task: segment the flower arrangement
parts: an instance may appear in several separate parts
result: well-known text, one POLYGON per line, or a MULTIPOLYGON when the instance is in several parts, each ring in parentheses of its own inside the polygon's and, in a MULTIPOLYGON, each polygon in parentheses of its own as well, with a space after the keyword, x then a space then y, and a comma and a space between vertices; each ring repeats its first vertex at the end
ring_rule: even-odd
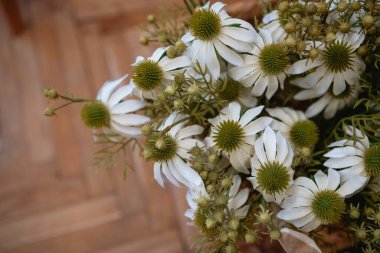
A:
POLYGON ((45 116, 54 116, 60 108, 73 103, 84 103, 81 113, 83 123, 94 130, 94 140, 101 147, 94 155, 94 165, 109 164, 130 145, 134 148, 139 148, 144 159, 154 161, 154 179, 162 186, 169 183, 179 187, 186 187, 189 209, 185 214, 201 234, 195 246, 197 252, 240 252, 240 245, 258 243, 268 237, 271 241, 279 240, 285 251, 293 252, 289 247, 292 240, 305 244, 313 252, 333 252, 337 249, 326 238, 326 233, 343 232, 351 242, 352 252, 374 253, 380 251, 380 86, 379 77, 380 49, 380 3, 376 0, 279 1, 273 9, 270 2, 262 2, 263 19, 243 20, 229 16, 222 2, 208 3, 185 0, 184 8, 189 13, 160 18, 150 15, 140 42, 145 45, 156 42, 160 45, 149 58, 137 57, 131 74, 103 84, 95 100, 66 96, 53 89, 44 89, 44 95, 51 100, 67 102, 62 106, 46 108, 45 116))

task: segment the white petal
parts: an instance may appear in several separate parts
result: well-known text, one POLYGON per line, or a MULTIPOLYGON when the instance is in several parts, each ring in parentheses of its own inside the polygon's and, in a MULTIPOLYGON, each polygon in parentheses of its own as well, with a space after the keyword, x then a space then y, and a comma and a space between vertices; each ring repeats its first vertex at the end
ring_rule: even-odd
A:
POLYGON ((193 40, 194 40, 194 36, 189 32, 185 34, 181 39, 184 43, 187 43, 193 40))
POLYGON ((138 100, 134 100, 130 99, 128 100, 127 100, 117 104, 111 108, 111 113, 114 114, 124 114, 137 111, 145 107, 146 103, 144 101, 138 100))
POLYGON ((241 52, 248 52, 252 50, 252 46, 248 43, 240 41, 224 34, 220 34, 217 39, 219 39, 221 43, 231 47, 233 46, 233 48, 241 52))
POLYGON ((301 60, 296 62, 290 66, 287 72, 287 73, 292 74, 298 74, 303 73, 309 70, 322 64, 323 62, 321 58, 318 58, 314 60, 307 58, 308 59, 301 60))
POLYGON ((292 184, 288 189, 286 193, 288 195, 301 196, 299 197, 307 198, 311 199, 313 196, 313 192, 312 192, 308 189, 304 187, 292 184))
POLYGON ((283 209, 287 209, 297 207, 307 207, 311 205, 311 199, 305 198, 298 196, 287 196, 281 204, 281 206, 283 209))
POLYGON ((229 198, 233 198, 238 192, 240 188, 241 182, 241 177, 238 175, 234 175, 232 179, 232 186, 230 187, 229 194, 229 198))
POLYGON ((179 132, 176 137, 177 140, 181 140, 187 138, 191 136, 198 135, 202 133, 204 129, 202 126, 197 125, 194 125, 186 127, 179 131, 179 132))
POLYGON ((284 210, 281 210, 277 215, 278 218, 287 221, 289 221, 303 217, 309 214, 311 211, 310 207, 295 207, 297 208, 292 208, 284 210))
POLYGON ((244 114, 241 118, 239 122, 242 127, 244 127, 250 122, 257 116, 261 113, 264 107, 265 106, 259 106, 250 109, 244 113, 244 114))
POLYGON ((214 46, 211 42, 207 42, 206 45, 206 51, 208 55, 207 54, 206 60, 207 64, 207 68, 209 71, 214 80, 216 80, 220 75, 220 66, 215 50, 214 46))
MULTIPOLYGON (((243 64, 243 60, 241 56, 220 42, 219 40, 215 39, 213 42, 217 52, 218 52, 220 56, 228 62, 234 65, 239 66, 243 64)), ((207 54, 209 53, 208 51, 207 54)))
POLYGON ((329 169, 328 172, 327 188, 331 190, 336 190, 340 183, 340 175, 337 171, 333 169, 329 169))
POLYGON ((164 180, 162 175, 161 172, 160 164, 156 162, 155 164, 154 162, 154 178, 160 185, 160 186, 164 187, 164 180))
POLYGON ((348 155, 363 156, 363 151, 359 150, 359 149, 354 147, 348 146, 349 147, 335 148, 333 149, 324 155, 325 157, 338 158, 344 157, 348 155))
POLYGON ((346 84, 342 74, 337 74, 334 76, 333 91, 334 95, 338 95, 342 93, 346 88, 346 84))
POLYGON ((105 103, 107 102, 110 95, 118 85, 119 85, 127 78, 128 74, 127 74, 122 77, 118 79, 111 81, 106 81, 100 90, 96 98, 105 103))
POLYGON ((165 161, 164 163, 161 164, 162 172, 165 176, 169 182, 170 182, 174 185, 178 187, 180 187, 179 183, 175 177, 173 175, 171 171, 175 171, 174 166, 172 163, 168 164, 167 165, 165 161))
POLYGON ((218 13, 224 8, 225 4, 221 2, 217 2, 213 4, 210 8, 212 10, 217 13, 218 13))
POLYGON ((246 188, 242 190, 236 195, 236 196, 229 201, 228 205, 229 209, 231 209, 235 210, 239 208, 244 205, 247 200, 249 196, 249 190, 250 189, 246 188))
POLYGON ((180 56, 173 59, 169 59, 168 57, 164 57, 159 63, 159 64, 164 71, 170 71, 176 69, 183 68, 187 67, 191 65, 191 62, 187 56, 180 56))
POLYGON ((226 27, 222 27, 221 32, 222 33, 238 40, 246 42, 252 42, 254 41, 256 37, 256 33, 254 31, 245 29, 244 28, 232 27, 224 26, 226 27))
POLYGON ((317 186, 316 185, 311 179, 304 177, 298 177, 294 182, 295 185, 298 185, 306 188, 315 193, 319 191, 317 186))
POLYGON ((324 164, 324 166, 331 168, 344 168, 361 164, 363 162, 363 158, 355 156, 347 156, 343 158, 331 158, 327 160, 324 164))
POLYGON ((255 153, 261 164, 266 164, 268 162, 267 157, 265 153, 263 140, 263 136, 261 136, 256 142, 254 146, 255 148, 255 153))
POLYGON ((319 189, 319 190, 323 190, 327 189, 328 183, 327 179, 328 181, 327 175, 320 170, 314 175, 314 176, 316 183, 319 189))
POLYGON ((119 124, 123 126, 136 126, 145 124, 149 122, 150 120, 150 118, 144 115, 136 114, 115 114, 117 115, 112 115, 112 120, 119 124))
POLYGON ((305 226, 300 230, 302 230, 306 232, 309 232, 315 229, 320 226, 321 222, 319 219, 315 218, 314 220, 305 226))
POLYGON ((112 129, 116 132, 117 132, 122 135, 129 136, 137 136, 141 135, 141 129, 136 127, 124 126, 122 126, 118 124, 115 122, 111 121, 111 129, 112 129))
MULTIPOLYGON (((318 253, 322 253, 321 249, 318 246, 313 239, 312 239, 308 236, 302 233, 286 228, 282 228, 281 231, 282 234, 288 234, 291 236, 288 240, 290 241, 290 243, 284 242, 282 238, 280 239, 280 243, 287 252, 294 252, 289 250, 294 250, 292 246, 292 244, 300 245, 298 244, 300 243, 294 243, 295 240, 293 239, 295 238, 301 241, 302 243, 308 245, 305 247, 314 249, 313 253, 314 252, 318 253), (292 249, 287 249, 288 246, 292 247, 292 249)), ((301 245, 298 247, 302 248, 306 248, 301 245)))
POLYGON ((332 98, 330 97, 332 96, 327 96, 325 95, 316 102, 309 106, 310 107, 306 110, 305 115, 309 118, 311 118, 317 115, 328 105, 332 98))
POLYGON ((133 90, 134 87, 131 85, 126 85, 119 88, 112 94, 107 102, 107 105, 108 103, 109 107, 112 107, 118 103, 125 97, 131 94, 133 90))
POLYGON ((249 172, 248 168, 250 156, 244 152, 242 152, 238 150, 239 151, 234 151, 231 153, 230 154, 230 162, 234 169, 235 169, 240 172, 245 174, 249 174, 249 172))
POLYGON ((268 117, 261 117, 257 119, 248 124, 244 129, 246 135, 249 136, 255 135, 257 133, 263 130, 268 126, 269 126, 272 121, 272 119, 268 117))
POLYGON ((346 197, 347 198, 362 190, 367 184, 369 180, 369 178, 360 176, 356 176, 349 178, 336 192, 340 194, 342 197, 346 197))
POLYGON ((276 149, 277 144, 276 135, 274 131, 269 127, 267 127, 264 132, 263 135, 263 141, 265 149, 266 157, 267 155, 268 162, 272 162, 275 161, 277 148, 276 149))

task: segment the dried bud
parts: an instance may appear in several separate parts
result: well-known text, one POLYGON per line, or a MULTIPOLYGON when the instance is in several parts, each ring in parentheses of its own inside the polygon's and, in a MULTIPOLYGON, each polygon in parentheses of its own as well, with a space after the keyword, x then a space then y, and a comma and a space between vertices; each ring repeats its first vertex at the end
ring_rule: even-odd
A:
POLYGON ((317 12, 320 14, 324 14, 328 11, 328 7, 326 3, 323 1, 322 1, 318 3, 317 6, 317 12))
POLYGON ((351 28, 351 25, 349 23, 345 22, 344 22, 340 24, 339 29, 342 33, 346 33, 350 32, 351 28))
POLYGON ((176 74, 175 75, 174 80, 176 84, 180 86, 181 85, 185 82, 185 75, 182 73, 178 73, 176 74))
POLYGON ((375 3, 372 1, 366 1, 365 8, 368 10, 373 10, 375 7, 375 3))
POLYGON ((360 10, 361 6, 361 3, 359 1, 355 1, 351 3, 351 10, 356 11, 360 10))
POLYGON ((295 47, 297 42, 296 41, 292 36, 288 36, 285 41, 286 45, 291 48, 295 47))
POLYGON ((306 7, 306 11, 308 14, 312 14, 311 15, 316 13, 318 9, 316 5, 312 3, 311 3, 307 5, 306 7))
POLYGON ((312 18, 309 16, 305 16, 307 17, 302 18, 301 22, 304 27, 309 27, 312 23, 312 18))
POLYGON ((314 25, 311 25, 309 29, 309 33, 312 37, 316 37, 320 35, 320 27, 316 24, 312 24, 314 25))
POLYGON ((349 6, 347 2, 343 0, 341 1, 337 4, 337 7, 338 11, 342 12, 345 11, 348 7, 349 6))

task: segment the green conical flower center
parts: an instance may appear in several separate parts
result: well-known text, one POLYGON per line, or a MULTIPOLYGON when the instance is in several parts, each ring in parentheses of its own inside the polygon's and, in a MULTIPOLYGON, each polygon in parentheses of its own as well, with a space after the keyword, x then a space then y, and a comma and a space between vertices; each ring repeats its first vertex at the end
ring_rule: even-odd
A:
POLYGON ((335 223, 339 221, 342 215, 345 210, 345 203, 343 197, 337 193, 331 190, 324 190, 317 193, 314 197, 311 204, 313 212, 319 219, 326 223, 331 224, 335 223))
POLYGON ((214 37, 218 35, 221 29, 221 20, 218 14, 215 12, 211 10, 202 9, 200 10, 195 12, 191 18, 188 24, 192 34, 195 38, 202 40, 210 40, 214 38, 214 37))
POLYGON ((380 144, 372 146, 371 147, 367 149, 364 156, 365 168, 367 172, 370 176, 380 176, 380 144))
POLYGON ((148 151, 149 149, 151 153, 150 155, 153 160, 159 162, 167 161, 173 158, 176 153, 177 149, 177 145, 175 139, 166 133, 165 135, 161 136, 152 136, 148 141, 148 151))
POLYGON ((257 181, 259 185, 266 193, 271 194, 278 193, 282 192, 287 189, 290 180, 290 176, 286 167, 281 164, 277 162, 269 162, 260 168, 257 174, 257 181))
POLYGON ((290 133, 290 138, 292 142, 295 146, 300 148, 305 147, 311 148, 312 147, 318 142, 319 136, 319 130, 317 126, 313 121, 309 120, 302 120, 304 121, 299 121, 294 124, 291 128, 290 133))
POLYGON ((160 66, 155 62, 151 60, 143 60, 134 67, 134 74, 133 79, 135 83, 138 88, 144 91, 150 91, 158 87, 161 82, 163 78, 163 72, 160 66))
POLYGON ((352 56, 353 50, 346 44, 342 42, 339 42, 332 44, 326 48, 325 53, 325 59, 328 69, 336 73, 343 72, 350 68, 352 64, 352 56))
POLYGON ((213 138, 216 144, 222 151, 231 152, 237 149, 241 144, 243 140, 244 135, 244 131, 241 126, 236 122, 231 120, 227 120, 222 122, 217 126, 217 131, 213 138))
POLYGON ((108 107, 103 103, 99 101, 92 101, 94 102, 89 102, 85 104, 82 108, 81 113, 81 117, 84 124, 89 127, 92 128, 108 127, 110 124, 110 113, 108 107))
POLYGON ((261 68, 266 74, 275 75, 279 74, 282 72, 284 72, 289 63, 286 50, 285 47, 279 44, 275 44, 271 45, 268 45, 263 48, 260 53, 259 57, 259 61, 261 68))
POLYGON ((220 92, 220 96, 222 99, 227 101, 230 102, 236 101, 240 94, 240 92, 241 84, 237 81, 234 80, 230 78, 229 77, 226 81, 224 89, 220 92))

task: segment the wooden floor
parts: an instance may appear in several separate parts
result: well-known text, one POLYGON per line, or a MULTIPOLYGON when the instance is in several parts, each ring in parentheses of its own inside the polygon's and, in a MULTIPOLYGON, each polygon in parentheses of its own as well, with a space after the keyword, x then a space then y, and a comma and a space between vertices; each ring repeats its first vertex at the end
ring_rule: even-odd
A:
POLYGON ((185 209, 183 192, 175 188, 162 189, 154 182, 151 164, 143 164, 136 154, 130 155, 138 170, 123 181, 123 172, 120 168, 96 171, 90 169, 89 165, 92 150, 91 131, 82 126, 78 113, 80 108, 74 106, 60 113, 58 118, 49 119, 41 116, 47 102, 41 95, 42 88, 51 87, 66 93, 74 92, 79 97, 93 97, 103 82, 120 76, 129 71, 137 54, 148 55, 151 51, 138 45, 139 32, 136 28, 137 23, 144 20, 148 13, 156 11, 162 2, 179 2, 176 0, 20 0, 21 10, 28 27, 19 37, 11 37, 4 22, 0 16, 0 252, 25 253, 91 252, 124 253, 175 253, 188 252, 191 239, 182 215, 185 209))

